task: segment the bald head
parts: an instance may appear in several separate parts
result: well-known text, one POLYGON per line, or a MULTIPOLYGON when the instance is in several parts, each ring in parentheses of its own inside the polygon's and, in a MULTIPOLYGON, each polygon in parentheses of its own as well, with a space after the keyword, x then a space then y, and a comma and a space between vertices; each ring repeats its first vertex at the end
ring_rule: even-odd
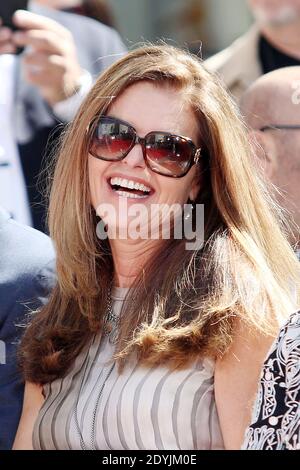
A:
MULTIPOLYGON (((247 91, 242 98, 241 109, 248 125, 252 129, 251 134, 254 142, 260 144, 256 147, 256 156, 261 159, 266 176, 280 191, 276 195, 280 204, 288 210, 299 227, 300 224, 300 128, 295 130, 274 128, 261 131, 266 126, 300 126, 300 65, 276 70, 259 78, 247 91)), ((295 230, 294 234, 299 240, 299 229, 295 230)))
POLYGON ((241 104, 242 112, 251 128, 258 129, 266 125, 275 124, 300 124, 300 66, 282 68, 262 76, 247 90, 242 99, 241 104))

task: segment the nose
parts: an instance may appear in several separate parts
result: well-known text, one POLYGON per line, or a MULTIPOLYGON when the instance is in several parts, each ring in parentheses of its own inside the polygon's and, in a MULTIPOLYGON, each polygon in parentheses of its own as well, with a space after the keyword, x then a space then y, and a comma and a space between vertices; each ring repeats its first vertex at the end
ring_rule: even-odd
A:
POLYGON ((138 167, 141 168, 145 168, 145 162, 144 160, 142 147, 140 143, 136 143, 135 145, 128 154, 122 161, 122 162, 126 164, 132 168, 138 167))

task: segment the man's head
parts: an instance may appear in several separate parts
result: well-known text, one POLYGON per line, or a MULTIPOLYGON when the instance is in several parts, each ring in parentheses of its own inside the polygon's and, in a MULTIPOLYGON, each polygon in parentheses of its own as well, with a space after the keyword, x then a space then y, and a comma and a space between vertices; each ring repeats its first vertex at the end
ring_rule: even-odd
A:
POLYGON ((259 78, 248 90, 242 98, 241 107, 247 123, 252 128, 251 135, 258 144, 257 153, 262 162, 266 175, 279 190, 281 194, 277 195, 280 204, 291 213, 296 224, 300 227, 300 67, 289 67, 276 70, 259 78), (281 126, 299 126, 299 129, 280 129, 281 126), (274 126, 274 128, 267 127, 274 126))
POLYGON ((300 18, 300 0, 248 0, 249 6, 256 20, 261 24, 265 26, 273 27, 285 25, 297 20, 300 18))

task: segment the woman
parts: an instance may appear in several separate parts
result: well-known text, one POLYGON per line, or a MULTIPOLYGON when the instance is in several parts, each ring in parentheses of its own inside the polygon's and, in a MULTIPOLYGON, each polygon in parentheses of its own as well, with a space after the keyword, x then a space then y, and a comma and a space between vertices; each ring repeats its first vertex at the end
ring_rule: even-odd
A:
MULTIPOLYGON (((196 57, 167 45, 142 47, 128 54, 100 77, 79 111, 64 140, 56 167, 51 193, 49 226, 57 251, 58 283, 47 306, 35 316, 24 337, 21 354, 26 384, 23 412, 14 447, 44 449, 214 449, 240 447, 248 424, 263 359, 280 322, 295 309, 295 296, 290 287, 298 282, 299 270, 297 260, 281 232, 275 216, 276 211, 255 170, 246 135, 234 105, 216 78, 206 71, 196 57), (137 201, 146 211, 142 227, 156 219, 148 215, 151 207, 181 205, 190 202, 204 205, 204 245, 193 249, 187 249, 185 237, 164 239, 161 231, 165 218, 156 224, 153 238, 136 237, 131 227, 133 206, 137 201), (97 213, 110 238, 96 236, 97 213), (126 236, 111 236, 120 229, 124 230, 126 236)), ((195 226, 197 213, 195 208, 183 218, 191 218, 195 226)))

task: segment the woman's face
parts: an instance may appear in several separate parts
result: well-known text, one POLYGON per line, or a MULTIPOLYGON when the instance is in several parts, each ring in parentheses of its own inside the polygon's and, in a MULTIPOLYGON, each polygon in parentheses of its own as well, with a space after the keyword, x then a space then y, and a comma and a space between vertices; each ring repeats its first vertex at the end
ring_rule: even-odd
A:
MULTIPOLYGON (((89 178, 91 202, 97 213, 103 218, 103 211, 100 206, 109 204, 118 215, 118 223, 122 225, 128 223, 128 213, 119 207, 126 202, 128 209, 133 204, 142 204, 148 212, 152 205, 161 204, 171 205, 176 203, 182 206, 187 202, 188 198, 195 199, 199 189, 199 172, 197 165, 193 165, 188 173, 182 178, 175 178, 159 175, 146 166, 143 155, 141 146, 137 143, 123 160, 114 162, 106 162, 89 155, 89 178), (129 197, 125 190, 116 192, 111 185, 112 178, 119 178, 142 184, 151 190, 149 195, 142 194, 142 198, 129 197)), ((107 115, 127 122, 133 126, 139 136, 143 137, 151 131, 162 131, 189 137, 199 147, 199 140, 196 119, 191 109, 184 102, 180 94, 174 88, 163 86, 158 86, 145 81, 134 84, 127 88, 121 95, 116 98, 108 110, 107 115)))

